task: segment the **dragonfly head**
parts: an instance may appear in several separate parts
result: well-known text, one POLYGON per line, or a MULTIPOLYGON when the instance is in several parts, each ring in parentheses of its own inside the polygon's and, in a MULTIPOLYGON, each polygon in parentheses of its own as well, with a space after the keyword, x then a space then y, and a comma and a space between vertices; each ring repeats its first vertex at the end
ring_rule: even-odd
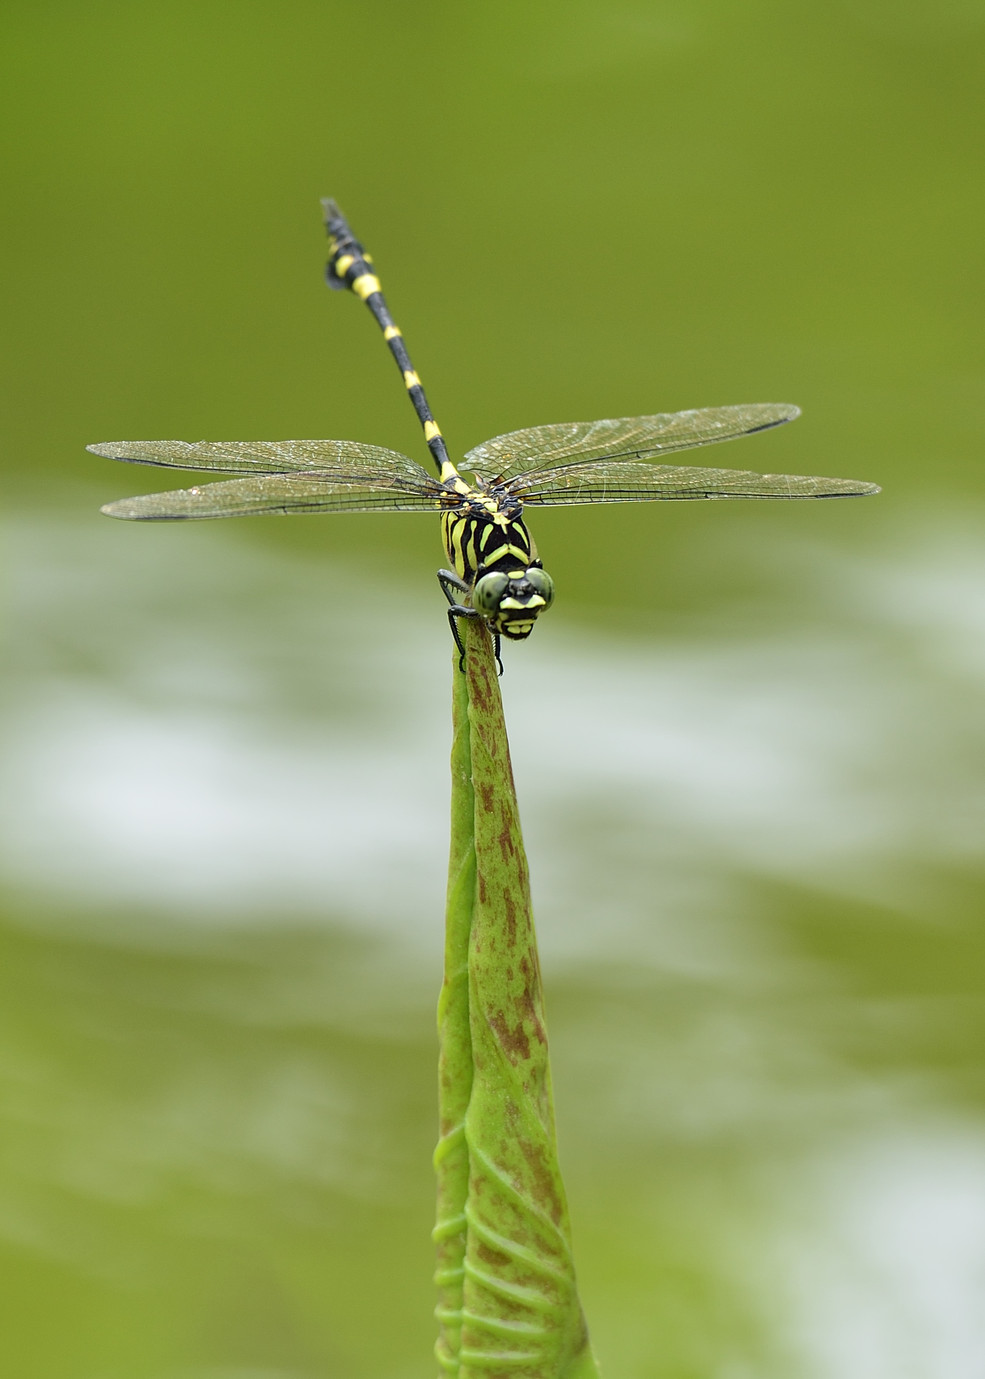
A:
POLYGON ((492 631, 511 639, 520 640, 529 636, 536 618, 552 604, 554 597, 554 581, 538 564, 509 572, 493 571, 478 576, 472 594, 472 604, 492 631))

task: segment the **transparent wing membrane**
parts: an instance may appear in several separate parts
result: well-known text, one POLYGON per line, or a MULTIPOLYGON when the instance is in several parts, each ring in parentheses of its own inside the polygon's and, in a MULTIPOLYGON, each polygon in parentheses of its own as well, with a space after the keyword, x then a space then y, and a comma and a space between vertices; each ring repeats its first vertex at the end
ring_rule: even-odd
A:
MULTIPOLYGON (((492 439, 468 453, 466 464, 489 479, 502 479, 514 495, 531 505, 569 505, 608 502, 740 498, 810 498, 866 495, 880 491, 876 485, 858 481, 655 464, 650 457, 722 441, 781 424, 798 416, 798 408, 785 404, 761 404, 640 417, 536 427, 492 439)), ((106 515, 132 520, 183 520, 257 515, 359 511, 447 511, 450 492, 411 458, 382 447, 336 439, 228 442, 139 441, 102 443, 87 448, 98 455, 140 464, 242 475, 236 479, 117 501, 101 509, 106 515)))
POLYGON ((755 404, 694 410, 668 414, 537 426, 495 437, 467 453, 465 467, 489 479, 509 480, 531 470, 538 461, 539 467, 553 469, 566 461, 633 459, 644 460, 652 456, 723 441, 776 426, 799 416, 799 409, 791 404, 755 404))
POLYGON ((144 465, 224 473, 271 474, 312 471, 351 471, 354 480, 369 474, 378 479, 386 476, 421 482, 433 482, 427 472, 413 460, 403 454, 378 446, 342 440, 315 440, 186 442, 174 440, 155 441, 121 441, 88 445, 87 450, 103 457, 144 465))
POLYGON ((441 511, 441 487, 421 470, 422 481, 415 483, 388 475, 374 481, 364 476, 357 479, 345 473, 259 475, 121 500, 102 507, 102 513, 120 519, 158 521, 218 518, 270 514, 330 513, 368 511, 441 511))
POLYGON ((642 462, 601 460, 584 462, 536 471, 514 478, 509 487, 526 505, 569 505, 609 502, 753 498, 770 499, 794 499, 859 496, 878 493, 878 486, 860 481, 818 477, 766 474, 724 469, 647 464, 642 462))

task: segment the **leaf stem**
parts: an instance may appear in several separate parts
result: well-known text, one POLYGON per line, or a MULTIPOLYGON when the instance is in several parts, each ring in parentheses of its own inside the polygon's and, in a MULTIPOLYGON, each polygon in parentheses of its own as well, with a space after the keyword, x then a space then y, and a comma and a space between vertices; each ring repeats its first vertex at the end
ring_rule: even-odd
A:
POLYGON ((490 635, 477 619, 463 624, 467 673, 453 672, 452 818, 444 981, 439 1002, 439 1142, 434 1159, 439 1185, 436 1229, 439 1338, 435 1349, 443 1374, 469 1379, 598 1379, 575 1283, 567 1203, 557 1159, 553 1101, 541 980, 523 844, 498 677, 490 635))

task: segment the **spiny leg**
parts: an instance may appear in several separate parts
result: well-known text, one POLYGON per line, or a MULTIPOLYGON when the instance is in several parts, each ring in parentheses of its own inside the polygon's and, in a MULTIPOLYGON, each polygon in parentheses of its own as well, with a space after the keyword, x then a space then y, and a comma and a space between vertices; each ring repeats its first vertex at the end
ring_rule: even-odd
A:
MULTIPOLYGON (((450 604, 455 605, 456 600, 450 591, 454 590, 459 593, 470 594, 470 586, 454 572, 446 569, 442 569, 437 572, 437 578, 443 593, 450 604)), ((474 616, 478 616, 477 610, 472 609, 467 610, 474 616)))
MULTIPOLYGON (((471 593, 468 584, 452 571, 443 569, 438 571, 437 576, 441 588, 450 605, 448 612, 449 625, 457 647, 460 653, 459 666, 460 671, 464 671, 465 649, 457 627, 457 618, 481 619, 481 615, 478 610, 457 602, 452 592, 471 593)), ((493 640, 493 648, 500 676, 505 672, 500 653, 501 645, 501 637, 499 633, 490 629, 493 640)))
POLYGON ((442 568, 437 573, 439 585, 449 604, 448 617, 449 624, 459 655, 459 670, 463 673, 466 651, 457 626, 457 619, 461 617, 475 619, 479 617, 478 611, 456 601, 452 591, 469 594, 469 587, 456 573, 442 568))

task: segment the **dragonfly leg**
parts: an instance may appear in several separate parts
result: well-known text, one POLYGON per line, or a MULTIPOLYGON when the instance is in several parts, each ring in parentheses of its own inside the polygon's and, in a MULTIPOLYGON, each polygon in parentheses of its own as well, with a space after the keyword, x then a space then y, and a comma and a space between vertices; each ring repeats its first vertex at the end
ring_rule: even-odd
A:
POLYGON ((457 627, 458 618, 478 618, 479 614, 476 610, 461 604, 455 597, 456 593, 470 593, 470 588, 458 575, 442 568, 437 575, 439 584, 449 604, 448 615, 449 624, 459 655, 459 670, 464 673, 465 647, 457 627))
POLYGON ((454 590, 458 593, 470 593, 470 586, 455 573, 446 569, 442 569, 437 572, 437 578, 443 593, 450 604, 454 604, 458 602, 456 598, 449 590, 454 590))
POLYGON ((448 610, 448 619, 450 628, 459 653, 459 670, 464 672, 466 650, 457 626, 457 618, 466 618, 475 619, 479 617, 478 613, 474 610, 458 604, 452 604, 448 610))
MULTIPOLYGON (((456 600, 452 591, 469 594, 471 587, 455 573, 442 568, 437 575, 439 584, 449 603, 448 618, 453 637, 460 654, 459 670, 464 672, 465 649, 457 627, 457 618, 480 618, 481 614, 476 609, 463 605, 456 600)), ((504 666, 500 655, 501 639, 499 632, 493 632, 493 647, 500 677, 504 672, 504 666)))

